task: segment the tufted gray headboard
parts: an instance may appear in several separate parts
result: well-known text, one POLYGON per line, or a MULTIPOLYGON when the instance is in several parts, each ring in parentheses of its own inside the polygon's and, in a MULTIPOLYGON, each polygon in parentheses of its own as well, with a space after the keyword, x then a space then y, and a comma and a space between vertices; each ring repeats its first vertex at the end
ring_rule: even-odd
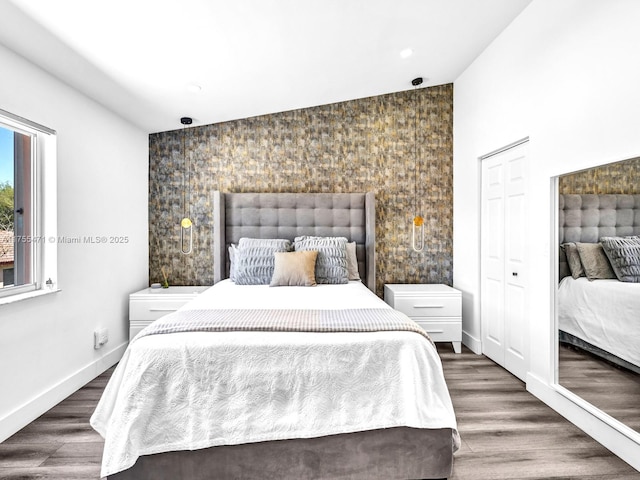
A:
POLYGON ((284 238, 292 240, 297 236, 304 235, 331 236, 344 236, 350 241, 355 241, 361 280, 375 293, 375 196, 373 192, 365 193, 222 193, 215 190, 213 199, 214 207, 214 283, 228 277, 229 268, 228 247, 231 243, 237 243, 241 237, 260 238, 284 238))
POLYGON ((640 234, 640 195, 608 194, 565 194, 559 196, 559 237, 560 243, 571 242, 597 243, 602 236, 627 236, 640 234))
MULTIPOLYGON (((597 243, 603 236, 621 236, 640 235, 640 195, 618 194, 560 194, 559 199, 559 243, 572 242, 597 243)), ((568 273, 565 257, 560 249, 560 279, 568 273)))

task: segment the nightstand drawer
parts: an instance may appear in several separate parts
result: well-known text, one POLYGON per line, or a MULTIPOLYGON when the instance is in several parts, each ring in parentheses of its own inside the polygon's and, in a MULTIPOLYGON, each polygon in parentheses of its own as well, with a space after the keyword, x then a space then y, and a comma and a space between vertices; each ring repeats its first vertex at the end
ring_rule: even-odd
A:
POLYGON ((208 286, 172 286, 168 288, 146 288, 129 295, 130 340, 132 340, 142 329, 153 321, 163 316, 176 311, 190 301, 209 288, 208 286))
POLYGON ((130 300, 129 315, 130 320, 155 320, 169 313, 174 312, 187 303, 190 299, 157 298, 159 299, 150 299, 130 300))
POLYGON ((396 298, 393 305, 395 309, 400 311, 413 318, 418 317, 457 317, 461 316, 461 303, 459 297, 426 297, 405 297, 396 298))
POLYGON ((384 284, 384 299, 386 303, 410 317, 429 333, 434 342, 451 342, 455 353, 461 353, 462 323, 461 292, 444 284, 384 284))
POLYGON ((429 335, 434 342, 446 342, 461 341, 462 337, 461 330, 461 326, 460 322, 422 322, 418 320, 415 320, 429 335))

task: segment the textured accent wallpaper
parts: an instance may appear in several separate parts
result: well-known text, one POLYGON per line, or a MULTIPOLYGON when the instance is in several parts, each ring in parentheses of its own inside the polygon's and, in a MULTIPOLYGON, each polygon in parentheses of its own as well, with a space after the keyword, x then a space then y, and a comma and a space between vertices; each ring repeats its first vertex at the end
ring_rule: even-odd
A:
POLYGON ((593 168, 572 174, 561 176, 559 180, 559 193, 566 194, 640 194, 640 157, 637 158, 593 168))
POLYGON ((376 212, 377 294, 382 295, 384 283, 452 283, 452 138, 453 84, 440 86, 185 129, 186 162, 182 150, 182 129, 150 135, 149 204, 150 240, 150 282, 161 281, 161 266, 166 270, 171 285, 209 285, 213 283, 212 228, 212 192, 376 192, 376 212), (426 249, 420 254, 411 249, 411 226, 416 198, 419 212, 426 220, 426 249), (180 254, 180 221, 186 207, 194 223, 193 254, 180 254), (418 114, 417 144, 414 141, 416 110, 418 114), (417 197, 414 191, 417 168, 417 197), (416 163, 413 145, 417 145, 416 163))

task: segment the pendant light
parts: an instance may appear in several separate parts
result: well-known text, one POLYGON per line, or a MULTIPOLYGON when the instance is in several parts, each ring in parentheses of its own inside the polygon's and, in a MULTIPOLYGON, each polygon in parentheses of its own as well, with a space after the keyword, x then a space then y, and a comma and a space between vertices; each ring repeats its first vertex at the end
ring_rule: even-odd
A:
POLYGON ((190 217, 190 167, 187 163, 185 131, 187 125, 192 125, 192 118, 188 117, 182 117, 180 120, 183 126, 182 133, 183 166, 185 170, 183 177, 183 217, 180 223, 181 228, 180 251, 184 254, 189 254, 192 252, 193 238, 193 223, 190 217), (189 201, 187 201, 187 190, 189 193, 189 201))
POLYGON ((418 212, 418 181, 419 175, 418 142, 417 138, 418 126, 418 121, 419 103, 417 99, 417 87, 423 83, 423 77, 417 77, 411 82, 414 87, 414 108, 415 112, 414 117, 414 198, 414 213, 415 213, 412 224, 412 247, 414 251, 419 252, 423 251, 425 245, 424 234, 424 219, 418 212))

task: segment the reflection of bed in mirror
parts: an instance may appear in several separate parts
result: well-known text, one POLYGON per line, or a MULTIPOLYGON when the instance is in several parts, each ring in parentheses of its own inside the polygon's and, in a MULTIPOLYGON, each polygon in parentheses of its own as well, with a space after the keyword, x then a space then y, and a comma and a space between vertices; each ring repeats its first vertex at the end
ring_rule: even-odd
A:
POLYGON ((560 330, 559 335, 560 342, 580 348, 640 374, 640 283, 625 283, 612 279, 605 279, 590 281, 584 277, 576 279, 568 276, 561 281, 558 292, 558 318, 560 330))
POLYGON ((622 237, 640 235, 640 195, 586 195, 571 194, 559 196, 559 232, 561 245, 560 254, 560 284, 558 288, 558 321, 560 342, 590 353, 640 374, 640 283, 618 281, 613 268, 607 269, 603 262, 608 261, 606 253, 599 243, 603 237, 622 237), (581 262, 586 256, 588 265, 581 262))

